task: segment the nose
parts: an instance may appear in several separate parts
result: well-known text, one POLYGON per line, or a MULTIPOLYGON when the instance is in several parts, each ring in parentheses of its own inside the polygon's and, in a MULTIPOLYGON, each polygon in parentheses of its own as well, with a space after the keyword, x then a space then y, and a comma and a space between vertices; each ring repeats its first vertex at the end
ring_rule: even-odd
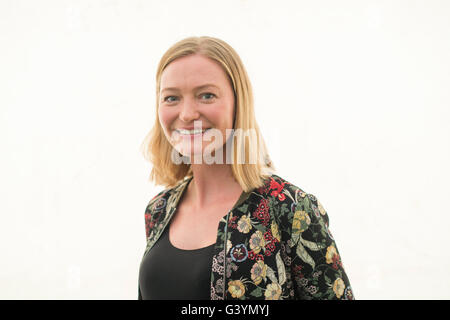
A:
POLYGON ((183 122, 190 123, 199 118, 199 112, 198 112, 196 103, 187 99, 181 104, 180 110, 179 117, 183 122))

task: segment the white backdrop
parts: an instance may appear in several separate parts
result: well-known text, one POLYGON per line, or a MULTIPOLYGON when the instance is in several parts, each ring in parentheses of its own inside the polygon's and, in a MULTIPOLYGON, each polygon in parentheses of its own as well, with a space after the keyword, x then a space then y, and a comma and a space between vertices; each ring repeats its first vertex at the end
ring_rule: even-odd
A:
POLYGON ((139 146, 154 121, 155 73, 160 57, 175 42, 185 37, 207 35, 221 38, 235 48, 245 64, 254 88, 256 115, 280 176, 317 197, 329 214, 330 226, 357 299, 449 299, 450 274, 448 193, 450 152, 450 2, 445 0, 399 1, 265 1, 148 1, 0 0, 0 7, 0 216, 0 299, 137 299, 138 268, 145 246, 144 210, 148 202, 162 188, 147 181, 151 166, 140 154, 139 146))

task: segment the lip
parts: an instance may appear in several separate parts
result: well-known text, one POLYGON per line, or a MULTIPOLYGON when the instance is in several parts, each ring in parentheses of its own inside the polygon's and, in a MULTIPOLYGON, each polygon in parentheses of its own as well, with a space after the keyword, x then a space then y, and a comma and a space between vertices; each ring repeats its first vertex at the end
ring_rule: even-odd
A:
MULTIPOLYGON (((180 130, 193 130, 194 128, 191 129, 179 128, 174 130, 176 130, 176 131, 180 133, 179 129, 180 130)), ((204 128, 201 129, 202 131, 205 130, 205 132, 210 129, 212 128, 205 128, 203 129, 204 128)))
POLYGON ((200 128, 191 127, 187 128, 177 128, 174 130, 189 130, 200 129, 204 130, 204 129, 208 130, 206 129, 211 129, 209 128, 200 128))

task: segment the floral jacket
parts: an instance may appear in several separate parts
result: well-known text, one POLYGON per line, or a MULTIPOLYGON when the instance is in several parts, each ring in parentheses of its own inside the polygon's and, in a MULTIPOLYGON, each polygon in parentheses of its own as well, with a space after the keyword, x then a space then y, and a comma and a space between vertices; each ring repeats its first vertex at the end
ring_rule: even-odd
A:
MULTIPOLYGON (((340 255, 333 237, 328 227, 329 219, 326 211, 315 196, 307 193, 273 173, 265 182, 264 186, 247 193, 243 193, 232 209, 219 222, 217 237, 211 264, 211 275, 210 294, 211 300, 236 299, 264 299, 268 300, 285 299, 354 299, 353 292, 343 266, 340 255)), ((176 186, 162 191, 149 202, 145 212, 145 223, 147 244, 144 256, 157 241, 172 217, 185 188, 192 177, 185 179, 176 186)))

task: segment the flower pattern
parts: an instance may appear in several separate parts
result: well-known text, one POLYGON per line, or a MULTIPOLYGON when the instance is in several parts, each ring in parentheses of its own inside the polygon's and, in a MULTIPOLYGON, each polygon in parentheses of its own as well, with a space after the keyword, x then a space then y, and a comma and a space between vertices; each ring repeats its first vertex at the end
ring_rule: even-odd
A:
POLYGON ((248 233, 251 229, 252 227, 250 219, 248 216, 245 215, 241 217, 237 224, 237 228, 240 232, 244 233, 248 233))
POLYGON ((265 245, 265 241, 262 233, 260 230, 256 230, 258 231, 254 232, 250 239, 250 247, 255 254, 258 254, 264 246, 265 245))
POLYGON ((266 300, 279 300, 282 290, 280 285, 277 283, 270 283, 267 287, 264 294, 266 300))
POLYGON ((231 250, 232 250, 231 254, 230 254, 233 261, 237 262, 241 262, 245 260, 248 256, 248 252, 244 244, 240 244, 232 248, 231 250))
POLYGON ((251 270, 251 278, 253 281, 255 285, 256 285, 260 284, 263 279, 265 280, 266 278, 267 267, 264 263, 263 261, 257 261, 253 266, 251 270))
POLYGON ((239 280, 233 280, 235 281, 230 281, 228 284, 228 290, 234 299, 235 298, 239 298, 243 296, 245 292, 245 287, 243 283, 239 280))
MULTIPOLYGON (((273 174, 264 181, 264 185, 245 194, 219 223, 216 242, 212 258, 210 294, 212 300, 231 299, 262 299, 271 300, 294 299, 340 299, 351 300, 355 298, 348 277, 344 270, 340 254, 329 229, 329 218, 327 212, 316 196, 305 192, 298 187, 277 175, 273 174)), ((168 224, 191 177, 185 179, 174 187, 160 192, 149 202, 145 214, 145 225, 147 244, 144 255, 150 250, 168 224)))

